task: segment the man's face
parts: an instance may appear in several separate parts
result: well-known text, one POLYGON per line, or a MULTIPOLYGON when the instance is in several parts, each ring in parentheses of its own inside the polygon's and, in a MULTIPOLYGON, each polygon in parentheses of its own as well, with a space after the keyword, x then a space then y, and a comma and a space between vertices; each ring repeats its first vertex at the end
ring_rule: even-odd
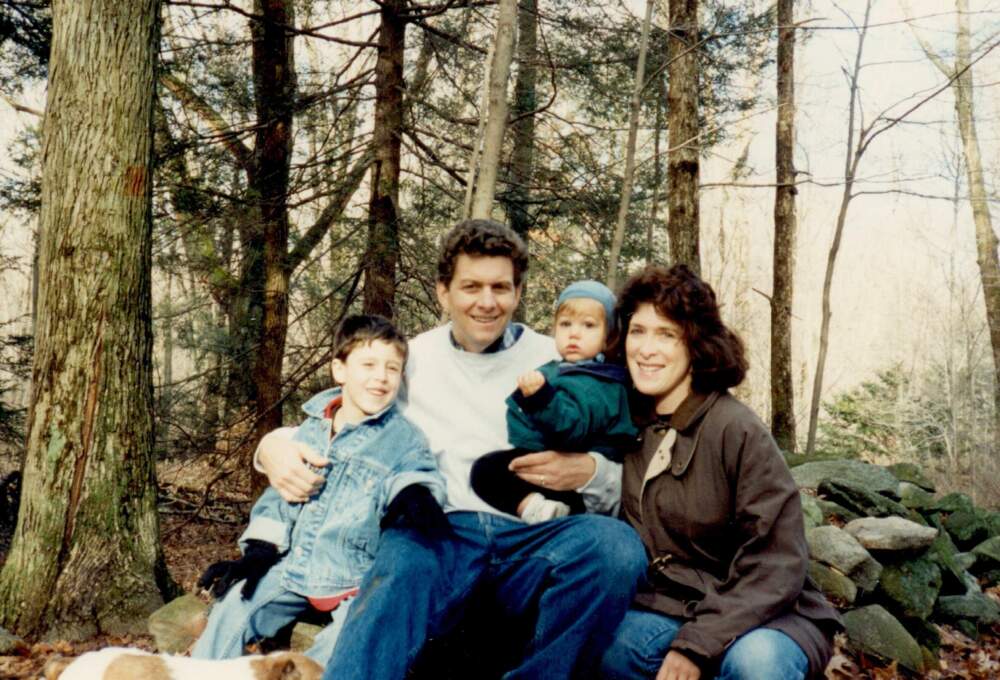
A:
POLYGON ((503 333, 520 301, 521 287, 514 285, 514 271, 511 259, 503 256, 479 256, 460 254, 456 260, 452 280, 446 285, 438 281, 437 292, 439 303, 452 319, 454 339, 467 351, 478 353, 490 346, 503 333))

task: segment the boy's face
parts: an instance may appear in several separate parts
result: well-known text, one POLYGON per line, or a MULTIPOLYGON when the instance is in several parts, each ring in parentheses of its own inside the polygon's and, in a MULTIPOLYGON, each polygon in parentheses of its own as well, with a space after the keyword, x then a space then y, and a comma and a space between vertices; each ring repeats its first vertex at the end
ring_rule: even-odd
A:
POLYGON ((457 342, 468 352, 480 353, 499 338, 510 321, 520 299, 521 287, 515 286, 513 264, 510 258, 502 256, 472 256, 462 253, 455 261, 454 275, 448 284, 437 282, 437 295, 442 308, 448 313, 452 321, 452 331, 457 342))
POLYGON ((557 310, 554 335, 557 350, 565 361, 576 362, 593 358, 604 349, 606 337, 606 319, 604 306, 595 300, 584 298, 575 298, 567 301, 557 310))
POLYGON ((342 400, 341 409, 347 422, 357 422, 384 409, 396 398, 401 382, 404 363, 404 358, 395 345, 379 340, 374 340, 368 343, 359 344, 348 354, 345 360, 334 359, 331 366, 334 379, 342 388, 342 400))

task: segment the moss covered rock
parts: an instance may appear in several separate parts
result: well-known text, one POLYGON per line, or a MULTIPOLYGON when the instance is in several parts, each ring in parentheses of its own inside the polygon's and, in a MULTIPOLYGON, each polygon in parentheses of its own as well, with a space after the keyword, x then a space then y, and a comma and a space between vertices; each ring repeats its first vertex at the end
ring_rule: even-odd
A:
POLYGON ((926 558, 920 558, 883 566, 877 593, 886 600, 891 610, 905 617, 922 620, 926 620, 932 613, 941 588, 942 580, 941 570, 937 564, 926 558))
POLYGON ((924 658, 918 643, 899 621, 883 607, 876 604, 849 611, 842 615, 850 646, 854 649, 880 658, 887 661, 894 661, 914 672, 922 672, 924 668, 924 658))

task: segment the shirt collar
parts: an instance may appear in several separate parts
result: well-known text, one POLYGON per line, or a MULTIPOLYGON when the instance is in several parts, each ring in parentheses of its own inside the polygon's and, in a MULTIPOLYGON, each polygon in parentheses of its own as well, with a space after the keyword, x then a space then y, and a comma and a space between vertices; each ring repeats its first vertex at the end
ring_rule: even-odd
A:
MULTIPOLYGON (((486 354, 495 353, 511 348, 521 336, 524 330, 524 325, 509 322, 500 336, 480 353, 486 354)), ((457 349, 467 352, 458 342, 454 336, 453 332, 449 329, 449 337, 453 346, 457 349)))

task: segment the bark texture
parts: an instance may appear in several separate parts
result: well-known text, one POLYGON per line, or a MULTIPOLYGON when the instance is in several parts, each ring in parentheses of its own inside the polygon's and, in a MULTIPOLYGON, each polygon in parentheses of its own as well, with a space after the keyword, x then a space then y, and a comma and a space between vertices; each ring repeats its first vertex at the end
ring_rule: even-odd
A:
POLYGON ((668 101, 669 155, 667 171, 668 228, 671 262, 687 264, 695 273, 700 273, 699 216, 699 148, 698 93, 699 73, 697 44, 699 39, 698 20, 698 0, 669 0, 668 75, 668 101))
POLYGON ((31 404, 21 509, 12 547, 0 578, 0 625, 23 635, 78 638, 100 633, 144 632, 146 616, 162 603, 162 590, 169 587, 160 547, 153 456, 151 353, 151 195, 152 131, 159 0, 56 0, 53 4, 53 37, 44 129, 39 294, 31 404))
POLYGON ((794 452, 796 445, 796 430, 792 368, 791 334, 795 257, 796 221, 794 153, 795 131, 794 66, 795 39, 794 18, 794 0, 778 0, 777 92, 778 108, 776 128, 776 175, 777 185, 774 210, 773 286, 771 301, 771 429, 777 443, 785 451, 794 452))
POLYGON ((287 202, 292 144, 293 109, 295 102, 295 81, 293 37, 285 27, 294 25, 294 0, 256 0, 255 8, 262 18, 251 23, 255 104, 258 123, 254 151, 254 171, 250 177, 251 196, 257 199, 260 214, 258 240, 261 253, 263 276, 255 284, 263 283, 260 341, 251 373, 256 389, 254 440, 281 425, 281 378, 288 317, 288 287, 290 275, 287 259, 289 224, 287 202))
POLYGON ((538 66, 537 37, 538 27, 537 0, 521 0, 518 11, 517 69, 512 110, 513 147, 510 166, 509 189, 506 200, 508 220, 512 229, 528 243, 531 220, 527 207, 531 194, 535 141, 535 111, 537 107, 537 88, 538 66))
POLYGON ((968 0, 956 0, 958 28, 956 46, 955 74, 961 72, 954 81, 955 105, 966 168, 969 194, 976 234, 977 258, 982 286, 994 365, 994 441, 1000 443, 1000 261, 998 257, 998 240, 992 224, 981 159, 974 109, 974 91, 973 72, 969 66, 971 59, 968 0))
POLYGON ((480 162, 471 207, 471 218, 489 218, 492 211, 503 139, 507 124, 507 87, 513 55, 517 17, 517 0, 499 0, 496 36, 488 84, 488 102, 480 162))
POLYGON ((381 5, 381 18, 375 76, 376 95, 373 140, 375 158, 371 174, 371 195, 369 205, 369 234, 365 268, 364 309, 366 313, 377 313, 392 319, 394 309, 396 268, 399 260, 399 244, 398 207, 404 83, 403 78, 406 19, 402 14, 407 0, 388 0, 381 5))

